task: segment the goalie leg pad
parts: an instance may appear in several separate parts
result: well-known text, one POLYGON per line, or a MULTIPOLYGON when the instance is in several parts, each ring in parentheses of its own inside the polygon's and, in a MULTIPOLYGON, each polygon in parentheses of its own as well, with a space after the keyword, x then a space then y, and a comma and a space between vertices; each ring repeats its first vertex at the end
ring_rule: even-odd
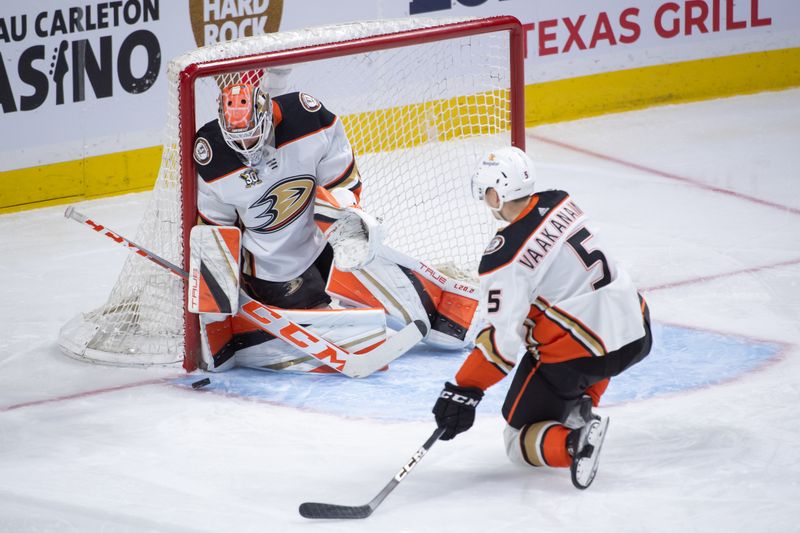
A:
POLYGON ((445 349, 461 349, 471 344, 474 340, 480 321, 478 310, 479 306, 479 288, 469 282, 456 279, 427 264, 387 247, 382 247, 381 255, 398 265, 412 281, 423 302, 429 301, 433 303, 433 309, 426 305, 431 325, 431 331, 424 341, 428 344, 445 349))
POLYGON ((427 340, 432 344, 445 348, 454 349, 461 349, 471 344, 474 340, 479 322, 477 318, 478 300, 470 296, 444 290, 442 294, 439 305, 436 310, 435 318, 432 323, 432 329, 427 340))
POLYGON ((220 372, 228 370, 236 365, 235 358, 236 350, 232 325, 232 317, 225 315, 204 313, 199 316, 201 339, 201 354, 200 367, 204 370, 211 372, 220 372))
POLYGON ((331 294, 338 297, 345 305, 383 307, 394 322, 404 325, 413 320, 422 320, 429 330, 425 343, 444 349, 462 349, 473 342, 478 324, 478 290, 469 283, 454 280, 422 262, 390 249, 383 247, 378 257, 367 266, 349 273, 334 269, 326 289, 331 294))
MULTIPOLYGON (((386 340, 387 332, 385 315, 381 309, 345 309, 299 310, 282 309, 281 313, 294 322, 301 324, 314 333, 352 353, 364 353, 374 348, 386 340)), ((246 320, 237 317, 234 322, 237 365, 261 370, 326 373, 335 371, 310 355, 258 329, 246 320)))
POLYGON ((188 281, 188 297, 187 306, 190 312, 234 315, 238 307, 240 246, 241 236, 240 228, 198 225, 192 228, 190 235, 190 261, 188 281))
POLYGON ((420 294, 402 268, 393 262, 381 257, 376 257, 369 265, 351 272, 343 272, 337 268, 333 268, 326 290, 344 304, 359 307, 369 306, 383 308, 388 316, 391 324, 401 327, 416 320, 421 320, 429 331, 431 325, 429 312, 436 309, 429 303, 427 310, 420 294))

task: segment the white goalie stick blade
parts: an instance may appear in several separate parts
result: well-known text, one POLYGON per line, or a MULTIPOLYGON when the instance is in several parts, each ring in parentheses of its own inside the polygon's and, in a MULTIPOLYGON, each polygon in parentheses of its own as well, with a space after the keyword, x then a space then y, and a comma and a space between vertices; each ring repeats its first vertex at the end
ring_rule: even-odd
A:
POLYGON ((240 290, 239 305, 239 315, 265 331, 319 360, 337 371, 350 377, 360 378, 368 376, 396 359, 422 340, 427 331, 423 322, 418 320, 413 322, 397 332, 376 348, 361 354, 351 353, 315 334, 284 316, 279 309, 263 305, 240 290))
POLYGON ((190 235, 190 259, 187 307, 191 313, 216 313, 230 315, 235 314, 238 308, 239 280, 239 270, 241 231, 236 227, 221 227, 200 225, 192 228, 190 235))

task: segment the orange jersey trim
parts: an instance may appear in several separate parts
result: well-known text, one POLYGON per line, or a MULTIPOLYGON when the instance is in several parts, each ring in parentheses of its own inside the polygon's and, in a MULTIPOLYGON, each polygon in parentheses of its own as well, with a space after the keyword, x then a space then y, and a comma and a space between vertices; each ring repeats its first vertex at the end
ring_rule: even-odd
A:
POLYGON ((552 320, 543 313, 533 316, 534 323, 533 336, 541 360, 547 363, 556 363, 583 357, 591 357, 592 353, 590 352, 570 334, 570 332, 552 320))
POLYGON ((455 376, 455 380, 458 385, 464 387, 476 387, 485 390, 503 379, 506 374, 500 370, 492 363, 485 358, 479 349, 475 348, 471 352, 455 376))
POLYGON ((335 208, 342 208, 338 201, 328 189, 322 186, 317 185, 316 188, 317 198, 329 204, 335 208))
POLYGON ((526 207, 519 213, 511 223, 513 223, 519 220, 524 217, 538 204, 539 200, 539 196, 533 196, 526 207))
POLYGON ((283 119, 281 110, 279 105, 272 99, 273 123, 273 127, 277 127, 281 123, 283 119))
POLYGON ((546 309, 541 309, 536 305, 532 305, 528 317, 534 322, 533 333, 533 339, 537 346, 537 350, 543 362, 548 363, 561 362, 582 357, 602 356, 608 353, 607 349, 601 338, 578 319, 551 305, 542 298, 537 299, 546 309), (564 320, 556 320, 546 314, 548 310, 564 320), (571 323, 572 327, 568 327, 561 322, 571 323))

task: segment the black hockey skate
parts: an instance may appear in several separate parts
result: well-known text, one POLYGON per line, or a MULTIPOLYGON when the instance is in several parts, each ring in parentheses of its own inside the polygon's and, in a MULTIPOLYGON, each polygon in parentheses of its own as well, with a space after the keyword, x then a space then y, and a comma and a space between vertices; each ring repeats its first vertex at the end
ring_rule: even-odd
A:
POLYGON ((610 418, 594 415, 592 419, 579 429, 574 429, 569 435, 567 441, 568 451, 573 457, 570 469, 572 482, 575 487, 582 490, 588 488, 595 476, 598 468, 600 453, 610 418))

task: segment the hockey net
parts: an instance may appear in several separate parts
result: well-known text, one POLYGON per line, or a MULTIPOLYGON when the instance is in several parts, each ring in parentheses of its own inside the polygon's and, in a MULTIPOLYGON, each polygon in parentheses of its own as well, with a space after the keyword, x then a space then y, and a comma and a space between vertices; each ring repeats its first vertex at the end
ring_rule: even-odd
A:
MULTIPOLYGON (((259 82, 272 96, 299 90, 314 96, 342 119, 364 183, 361 206, 384 222, 385 243, 409 255, 468 276, 475 273, 481 253, 496 228, 491 215, 470 197, 469 177, 479 157, 491 148, 512 144, 524 148, 522 88, 522 32, 518 21, 510 16, 485 19, 409 19, 355 23, 263 35, 200 48, 172 60, 168 67, 169 109, 159 175, 134 241, 170 261, 186 268, 188 232, 196 219, 196 189, 192 148, 195 129, 216 117, 218 88, 240 81, 259 82)), ((89 361, 128 366, 183 364, 188 370, 194 369, 198 343, 196 318, 186 312, 183 281, 136 255, 129 256, 105 306, 75 317, 60 330, 59 345, 68 355, 89 361)))

